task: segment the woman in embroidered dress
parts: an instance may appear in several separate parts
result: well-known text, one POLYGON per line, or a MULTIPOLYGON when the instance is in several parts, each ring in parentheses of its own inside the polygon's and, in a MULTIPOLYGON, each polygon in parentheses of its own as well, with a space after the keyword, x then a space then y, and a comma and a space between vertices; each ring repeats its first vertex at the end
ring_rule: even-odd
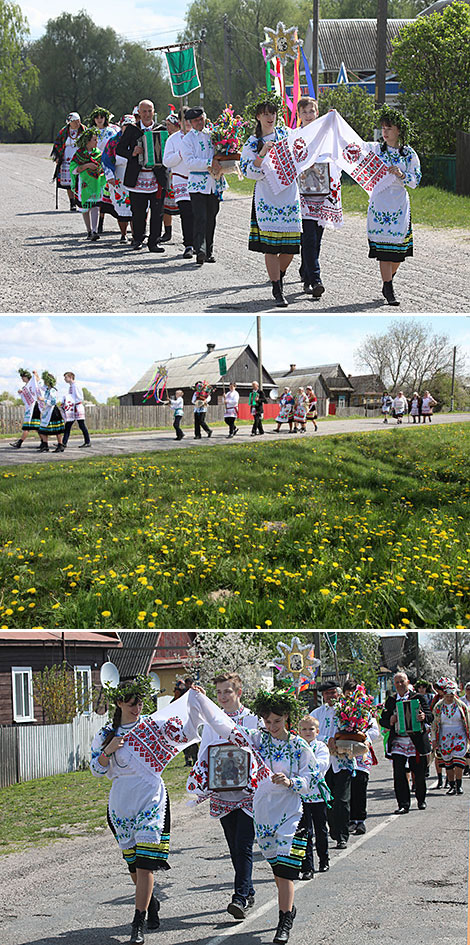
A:
POLYGON ((18 372, 20 376, 23 386, 18 392, 25 406, 21 437, 10 445, 16 449, 20 449, 24 441, 27 437, 30 431, 39 431, 41 420, 41 416, 37 398, 38 392, 38 387, 37 382, 29 371, 21 368, 18 372))
POLYGON ((377 194, 373 192, 370 198, 367 219, 367 229, 369 244, 369 257, 378 259, 383 283, 382 292, 388 304, 394 306, 399 304, 394 294, 393 279, 402 261, 409 256, 413 256, 413 241, 410 210, 410 200, 406 187, 415 188, 419 185, 421 178, 420 162, 418 156, 408 143, 410 128, 409 120, 398 110, 384 105, 378 115, 382 130, 382 142, 370 142, 369 147, 388 165, 391 178, 391 184, 377 194))
POLYGON ((238 416, 239 398, 239 394, 236 389, 236 383, 230 382, 228 391, 224 395, 224 402, 225 406, 224 419, 229 428, 228 438, 233 437, 238 431, 238 427, 236 427, 236 421, 238 416))
POLYGON ((76 151, 78 137, 86 129, 82 123, 78 112, 72 112, 67 116, 66 124, 59 132, 52 148, 51 155, 56 164, 56 171, 54 176, 57 182, 57 188, 67 190, 70 204, 70 211, 75 212, 77 208, 75 198, 73 192, 70 174, 70 163, 76 151))
POLYGON ((470 750, 470 711, 468 707, 458 696, 458 686, 453 679, 443 678, 438 681, 438 685, 444 690, 444 697, 434 706, 433 741, 433 749, 439 749, 446 772, 449 784, 448 795, 463 794, 462 777, 470 750))
POLYGON ((99 216, 99 206, 106 183, 106 179, 102 165, 101 152, 97 146, 97 136, 95 128, 87 128, 78 139, 76 152, 70 164, 70 170, 71 178, 76 180, 74 190, 79 208, 82 213, 87 233, 87 238, 93 242, 99 240, 98 228, 99 216))
POLYGON ((293 424, 294 398, 289 387, 285 387, 282 395, 279 400, 279 413, 275 421, 277 425, 276 429, 272 432, 276 433, 280 432, 281 424, 287 422, 289 425, 289 432, 293 433, 293 424))
POLYGON ((266 268, 272 284, 272 291, 276 306, 285 308, 288 304, 283 293, 283 279, 294 255, 299 253, 302 226, 299 191, 297 181, 282 189, 282 193, 275 195, 266 181, 262 165, 265 157, 276 142, 287 136, 287 128, 276 126, 279 104, 265 96, 256 104, 254 114, 256 121, 255 133, 249 137, 243 148, 240 164, 240 169, 245 177, 256 181, 254 190, 248 250, 264 254, 266 268))
POLYGON ((64 419, 57 403, 56 378, 47 371, 42 372, 43 385, 40 384, 39 376, 35 370, 33 373, 36 379, 38 390, 38 401, 41 414, 40 426, 38 431, 41 439, 40 452, 49 452, 48 437, 53 433, 57 439, 57 445, 54 452, 63 452, 62 438, 65 428, 64 419))
POLYGON ((102 213, 110 213, 117 221, 121 233, 120 244, 127 244, 127 229, 130 221, 132 227, 132 213, 129 192, 124 186, 123 181, 127 160, 117 155, 116 150, 117 144, 121 137, 124 127, 128 124, 135 125, 134 115, 124 115, 120 123, 119 131, 107 141, 102 154, 102 163, 107 182, 106 188, 100 206, 100 223, 97 231, 102 233, 101 219, 102 213), (105 200, 106 190, 109 195, 111 203, 105 200))
POLYGON ((422 398, 421 405, 421 413, 423 420, 424 425, 427 417, 430 423, 432 419, 433 410, 437 403, 432 396, 428 390, 426 390, 422 398))
MULTIPOLYGON (((284 690, 275 690, 271 692, 262 691, 258 693, 251 708, 254 713, 263 719, 265 727, 262 731, 247 731, 246 736, 257 753, 273 773, 271 777, 261 781, 254 794, 253 810, 256 839, 264 857, 272 868, 277 889, 279 906, 279 921, 273 943, 287 943, 296 913, 294 902, 294 881, 298 879, 306 849, 307 841, 306 830, 298 827, 302 817, 302 801, 309 803, 316 800, 316 790, 320 784, 324 784, 320 766, 307 742, 289 730, 302 713, 302 708, 293 695, 284 690)), ((326 797, 329 790, 324 786, 326 797)))
MULTIPOLYGON (((97 136, 97 147, 102 154, 106 146, 119 131, 120 129, 119 125, 112 123, 113 114, 107 109, 96 105, 86 120, 86 126, 94 129, 97 136)), ((104 216, 107 212, 114 216, 112 199, 107 184, 103 191, 100 203, 100 213, 98 231, 99 235, 103 233, 104 216)))
POLYGON ((303 387, 300 387, 295 398, 293 419, 295 432, 299 432, 299 426, 300 428, 300 433, 306 433, 306 424, 308 404, 308 398, 303 387))
POLYGON ((307 386, 306 390, 306 394, 308 399, 308 405, 307 410, 306 421, 311 420, 314 426, 314 431, 317 432, 318 428, 317 422, 318 414, 317 409, 318 405, 317 398, 311 386, 307 386))

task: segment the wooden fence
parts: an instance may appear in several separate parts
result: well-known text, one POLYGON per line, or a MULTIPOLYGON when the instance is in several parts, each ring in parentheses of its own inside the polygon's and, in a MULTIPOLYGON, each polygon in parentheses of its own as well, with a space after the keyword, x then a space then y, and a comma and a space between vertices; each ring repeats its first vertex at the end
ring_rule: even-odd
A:
POLYGON ((57 774, 80 770, 89 760, 91 743, 95 734, 104 724, 105 718, 95 713, 89 716, 80 715, 70 723, 58 725, 40 725, 0 726, 0 788, 13 784, 57 774))

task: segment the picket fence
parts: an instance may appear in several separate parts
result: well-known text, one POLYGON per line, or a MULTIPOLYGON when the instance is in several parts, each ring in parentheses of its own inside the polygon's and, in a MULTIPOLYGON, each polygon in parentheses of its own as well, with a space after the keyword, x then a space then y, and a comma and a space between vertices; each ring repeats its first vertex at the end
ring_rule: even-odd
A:
POLYGON ((93 712, 90 716, 83 715, 77 716, 71 723, 51 725, 0 726, 0 787, 57 774, 79 770, 89 761, 91 741, 104 723, 104 717, 93 712))

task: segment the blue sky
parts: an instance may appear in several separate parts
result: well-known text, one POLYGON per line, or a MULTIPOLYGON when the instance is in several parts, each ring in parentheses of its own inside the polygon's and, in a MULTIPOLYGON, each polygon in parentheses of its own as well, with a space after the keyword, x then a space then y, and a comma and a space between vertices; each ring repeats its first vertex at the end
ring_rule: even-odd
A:
MULTIPOLYGON (((117 316, 3 315, 2 320, 2 343, 0 353, 0 389, 16 393, 18 386, 17 367, 35 368, 40 372, 46 368, 60 378, 65 370, 72 370, 100 401, 108 396, 125 393, 141 376, 151 363, 169 357, 201 351, 211 342, 222 348, 249 343, 256 351, 256 320, 255 316, 205 315, 127 315, 117 316)), ((357 366, 353 353, 365 336, 384 332, 396 316, 273 316, 262 316, 263 342, 263 363, 268 370, 287 369, 292 362, 300 366, 339 362, 347 373, 368 373, 357 366)), ((431 333, 448 334, 452 342, 461 346, 467 357, 467 370, 470 371, 470 319, 464 316, 416 316, 416 320, 430 325, 431 333)), ((411 316, 400 316, 406 321, 411 316)))
POLYGON ((97 25, 103 27, 112 27, 117 33, 130 41, 141 42, 153 46, 174 42, 184 25, 186 9, 190 4, 189 0, 172 0, 171 4, 160 3, 156 0, 140 0, 100 0, 99 5, 88 0, 69 0, 66 4, 61 0, 29 0, 20 4, 23 14, 28 20, 32 40, 41 36, 49 19, 54 19, 64 12, 75 15, 82 10, 86 11, 97 25))

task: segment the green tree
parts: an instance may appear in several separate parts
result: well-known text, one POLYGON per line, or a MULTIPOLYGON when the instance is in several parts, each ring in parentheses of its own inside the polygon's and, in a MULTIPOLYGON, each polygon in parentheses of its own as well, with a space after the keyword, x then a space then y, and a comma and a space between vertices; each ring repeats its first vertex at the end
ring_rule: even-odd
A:
MULTIPOLYGON (((439 372, 427 380, 426 385, 438 403, 442 404, 445 410, 449 410, 451 403, 451 398, 452 376, 447 372, 439 372)), ((462 410, 465 411, 470 409, 470 389, 465 384, 462 378, 458 377, 455 378, 454 393, 454 409, 458 411, 462 410)))
POLYGON ((320 116, 332 109, 336 109, 339 113, 364 140, 372 140, 375 124, 375 112, 374 99, 365 90, 358 88, 349 89, 344 85, 340 85, 335 89, 327 89, 319 94, 318 100, 320 116))
POLYGON ((83 392, 84 400, 85 400, 92 404, 97 405, 99 404, 98 400, 95 397, 86 387, 83 387, 83 392))
POLYGON ((75 678, 65 662, 45 668, 41 672, 33 673, 34 699, 40 705, 49 724, 58 724, 71 722, 79 712, 79 706, 83 704, 82 692, 77 689, 75 678))
POLYGON ((0 402, 11 402, 15 406, 21 406, 23 403, 21 398, 17 398, 9 392, 5 390, 0 395, 0 402))
POLYGON ((120 402, 118 396, 114 395, 116 396, 108 397, 106 401, 106 406, 120 407, 120 402))
POLYGON ((30 60, 25 50, 29 29, 27 22, 18 5, 0 0, 0 130, 4 133, 14 132, 18 129, 28 129, 31 124, 31 117, 25 110, 22 102, 23 96, 38 84, 38 71, 30 60))
POLYGON ((470 94, 470 7, 465 2, 454 2, 440 12, 419 18, 405 27, 393 44, 392 65, 404 90, 404 101, 407 113, 414 126, 420 151, 430 153, 436 152, 455 153, 455 138, 457 130, 470 131, 470 111, 468 105, 470 94))

